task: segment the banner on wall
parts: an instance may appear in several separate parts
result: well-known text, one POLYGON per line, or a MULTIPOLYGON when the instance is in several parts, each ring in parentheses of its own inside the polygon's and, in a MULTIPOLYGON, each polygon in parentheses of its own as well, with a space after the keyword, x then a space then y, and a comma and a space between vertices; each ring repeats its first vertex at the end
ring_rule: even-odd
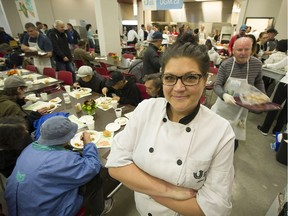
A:
POLYGON ((178 9, 182 9, 183 5, 183 0, 142 0, 143 10, 163 10, 178 9))
POLYGON ((15 2, 17 9, 18 12, 23 26, 27 23, 30 22, 34 24, 38 21, 39 21, 39 19, 36 8, 34 0, 15 0, 15 2))

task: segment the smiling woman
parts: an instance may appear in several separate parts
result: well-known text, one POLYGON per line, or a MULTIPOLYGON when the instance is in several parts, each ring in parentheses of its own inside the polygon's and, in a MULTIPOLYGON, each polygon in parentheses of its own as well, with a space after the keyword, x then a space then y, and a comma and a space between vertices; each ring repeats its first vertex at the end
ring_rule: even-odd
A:
POLYGON ((199 100, 204 90, 209 68, 209 58, 205 46, 196 46, 190 43, 175 45, 163 54, 162 63, 163 76, 162 77, 164 98, 152 98, 144 101, 138 105, 123 130, 114 137, 108 161, 106 165, 112 177, 120 181, 135 192, 135 198, 137 209, 141 215, 152 215, 163 216, 180 214, 181 215, 211 215, 222 216, 229 215, 232 207, 231 200, 231 189, 234 176, 233 161, 233 150, 234 134, 229 122, 214 113, 204 106, 200 105, 199 100))

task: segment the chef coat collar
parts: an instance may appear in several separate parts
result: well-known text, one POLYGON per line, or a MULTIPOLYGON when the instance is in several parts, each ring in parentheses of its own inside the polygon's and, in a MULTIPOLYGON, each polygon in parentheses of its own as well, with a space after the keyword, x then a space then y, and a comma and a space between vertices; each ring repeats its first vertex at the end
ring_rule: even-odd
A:
MULTIPOLYGON (((194 119, 198 112, 200 108, 200 102, 199 102, 196 107, 194 111, 190 114, 186 116, 179 120, 179 124, 180 123, 184 125, 187 125, 189 123, 194 119)), ((166 109, 167 111, 167 109, 170 105, 171 104, 167 103, 166 109)))

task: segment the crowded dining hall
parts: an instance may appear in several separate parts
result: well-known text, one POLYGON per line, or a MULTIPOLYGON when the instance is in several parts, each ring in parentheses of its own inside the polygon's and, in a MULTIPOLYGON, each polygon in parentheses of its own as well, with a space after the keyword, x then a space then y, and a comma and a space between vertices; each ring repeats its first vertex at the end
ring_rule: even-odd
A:
POLYGON ((82 1, 70 0, 51 0, 47 1, 29 0, 1 0, 0 8, 0 216, 52 215, 67 216, 220 216, 264 215, 268 216, 287 215, 287 95, 288 69, 287 0, 277 0, 271 4, 270 0, 257 1, 253 0, 180 0, 176 1, 114 0, 109 1, 97 0, 82 1))

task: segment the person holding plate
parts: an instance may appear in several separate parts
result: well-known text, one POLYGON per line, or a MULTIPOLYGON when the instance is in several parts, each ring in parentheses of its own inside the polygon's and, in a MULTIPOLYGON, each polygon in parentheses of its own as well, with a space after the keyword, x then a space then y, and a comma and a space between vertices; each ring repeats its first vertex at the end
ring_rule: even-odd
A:
POLYGON ((45 35, 39 32, 36 26, 32 23, 26 23, 25 26, 27 33, 24 37, 23 42, 21 46, 21 49, 25 52, 29 52, 36 51, 46 53, 45 55, 41 56, 33 56, 34 64, 37 68, 40 73, 43 74, 43 69, 46 67, 52 67, 51 60, 53 49, 52 43, 51 42, 49 38, 45 35))
MULTIPOLYGON (((95 216, 101 215, 104 209, 104 201, 102 183, 99 173, 101 167, 101 163, 98 156, 98 152, 95 144, 91 142, 91 138, 89 133, 83 132, 81 139, 84 144, 83 154, 70 151, 64 148, 75 135, 79 126, 63 116, 49 118, 41 127, 41 136, 36 142, 32 142, 29 146, 24 149, 18 158, 14 169, 7 181, 5 193, 5 198, 7 203, 9 215, 30 215, 32 211, 34 215, 59 215, 66 216, 76 215, 83 205, 85 208, 85 214, 95 216)), ((105 201, 112 206, 112 199, 105 201)))
POLYGON ((109 157, 106 165, 111 176, 120 181, 135 192, 136 207, 141 216, 154 215, 160 216, 189 215, 203 215, 223 216, 230 215, 232 206, 231 199, 232 185, 234 176, 233 159, 233 153, 234 133, 228 121, 217 115, 199 102, 207 81, 209 66, 209 58, 206 47, 202 45, 194 45, 190 43, 177 44, 167 49, 162 58, 162 78, 164 98, 153 98, 143 101, 137 106, 124 129, 114 137, 109 157))
POLYGON ((211 108, 214 112, 226 119, 230 122, 232 126, 236 136, 235 145, 235 151, 238 146, 238 140, 246 140, 246 122, 248 115, 248 110, 244 108, 237 105, 235 100, 233 96, 239 95, 241 89, 240 86, 246 85, 250 85, 254 86, 262 92, 265 93, 264 84, 262 78, 262 65, 260 60, 253 56, 251 56, 252 50, 252 39, 245 37, 241 37, 235 41, 233 48, 233 57, 230 58, 224 61, 221 65, 218 72, 217 78, 214 84, 214 91, 218 97, 215 103, 211 108))

